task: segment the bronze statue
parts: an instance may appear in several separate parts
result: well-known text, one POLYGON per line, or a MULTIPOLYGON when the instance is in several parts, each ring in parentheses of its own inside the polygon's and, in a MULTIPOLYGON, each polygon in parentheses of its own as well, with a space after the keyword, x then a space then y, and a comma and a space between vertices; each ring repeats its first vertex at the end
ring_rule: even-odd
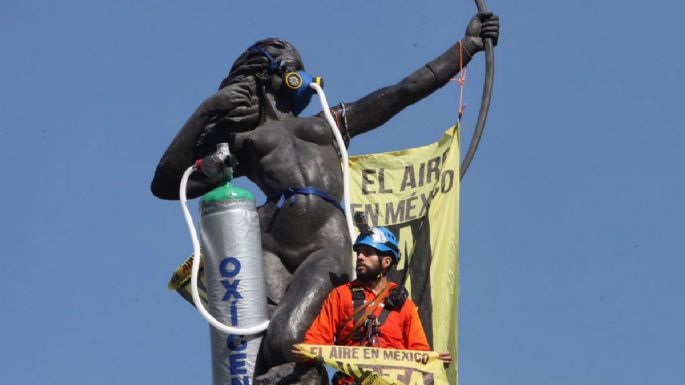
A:
MULTIPOLYGON (((235 171, 235 177, 246 176, 262 190, 269 199, 259 210, 269 302, 272 307, 271 323, 264 340, 256 374, 291 360, 290 346, 300 340, 318 312, 324 299, 332 288, 349 280, 351 245, 343 213, 338 204, 342 196, 343 183, 339 157, 332 131, 321 113, 311 117, 298 117, 303 99, 294 98, 284 83, 284 74, 305 69, 300 56, 291 43, 278 39, 267 39, 258 42, 240 55, 216 92, 201 104, 178 133, 160 160, 151 187, 153 194, 161 199, 178 199, 179 184, 182 174, 194 161, 214 152, 216 143, 228 142, 239 163, 235 171)), ((465 66, 474 54, 483 50, 483 38, 491 38, 495 44, 499 34, 499 19, 491 13, 480 13, 471 19, 464 38, 438 57, 396 84, 375 91, 356 101, 333 108, 343 135, 347 140, 380 126, 406 107, 427 96, 444 85, 458 73, 460 48, 465 66)), ((196 172, 188 183, 188 197, 197 197, 217 187, 222 177, 210 178, 196 172)))

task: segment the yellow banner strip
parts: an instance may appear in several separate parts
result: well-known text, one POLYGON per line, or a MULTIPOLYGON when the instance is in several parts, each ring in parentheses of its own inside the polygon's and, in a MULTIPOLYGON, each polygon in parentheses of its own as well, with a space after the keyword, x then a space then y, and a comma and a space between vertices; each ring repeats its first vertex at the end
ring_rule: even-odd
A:
POLYGON ((419 351, 346 346, 316 345, 299 344, 297 346, 307 358, 314 359, 350 376, 359 379, 363 385, 448 385, 442 361, 438 357, 438 353, 430 351, 419 351))

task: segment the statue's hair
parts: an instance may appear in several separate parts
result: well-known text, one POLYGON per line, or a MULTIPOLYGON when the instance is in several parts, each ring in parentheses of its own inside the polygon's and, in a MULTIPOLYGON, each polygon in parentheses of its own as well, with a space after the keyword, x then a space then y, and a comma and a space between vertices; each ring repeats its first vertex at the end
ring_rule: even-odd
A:
POLYGON ((220 89, 236 81, 240 81, 244 77, 267 71, 270 64, 268 59, 258 50, 253 47, 257 47, 269 53, 274 60, 278 60, 284 51, 288 51, 295 56, 301 63, 301 59, 296 49, 288 42, 284 40, 276 38, 267 38, 257 42, 241 54, 235 61, 231 68, 227 77, 221 82, 220 89))
MULTIPOLYGON (((269 38, 259 41, 242 53, 235 61, 229 73, 219 86, 219 90, 229 87, 242 90, 237 94, 246 95, 249 100, 237 100, 234 109, 226 114, 222 119, 225 123, 233 125, 234 128, 251 129, 255 127, 259 120, 258 80, 268 78, 270 63, 267 57, 255 47, 267 52, 276 61, 286 53, 290 57, 294 58, 301 63, 301 58, 293 46, 285 40, 274 38, 269 38)), ((231 94, 233 90, 227 90, 227 95, 231 94)))

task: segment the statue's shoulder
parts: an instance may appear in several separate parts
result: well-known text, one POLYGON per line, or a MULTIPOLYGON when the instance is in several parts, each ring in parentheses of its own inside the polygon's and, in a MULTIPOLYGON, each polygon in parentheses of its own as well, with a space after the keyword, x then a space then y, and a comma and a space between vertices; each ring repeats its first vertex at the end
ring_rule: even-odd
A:
MULTIPOLYGON (((330 144, 333 137, 332 131, 326 120, 316 115, 314 116, 293 118, 292 123, 285 124, 293 133, 297 137, 306 141, 324 145, 330 144)), ((290 122, 290 118, 289 120, 286 122, 290 122)))

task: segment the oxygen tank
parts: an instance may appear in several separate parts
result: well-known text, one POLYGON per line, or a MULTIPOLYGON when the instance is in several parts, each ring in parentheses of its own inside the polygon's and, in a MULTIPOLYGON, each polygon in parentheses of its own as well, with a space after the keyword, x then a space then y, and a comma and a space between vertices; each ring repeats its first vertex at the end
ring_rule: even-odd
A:
MULTIPOLYGON (((258 213, 253 195, 246 190, 233 186, 230 180, 223 186, 219 187, 203 196, 200 203, 201 247, 203 251, 205 280, 209 313, 226 326, 245 327, 268 321, 265 281, 263 271, 263 260, 258 213)), ((238 384, 245 385, 251 384, 256 360, 263 334, 247 336, 229 334, 216 329, 210 325, 213 381, 214 385, 238 384)))

